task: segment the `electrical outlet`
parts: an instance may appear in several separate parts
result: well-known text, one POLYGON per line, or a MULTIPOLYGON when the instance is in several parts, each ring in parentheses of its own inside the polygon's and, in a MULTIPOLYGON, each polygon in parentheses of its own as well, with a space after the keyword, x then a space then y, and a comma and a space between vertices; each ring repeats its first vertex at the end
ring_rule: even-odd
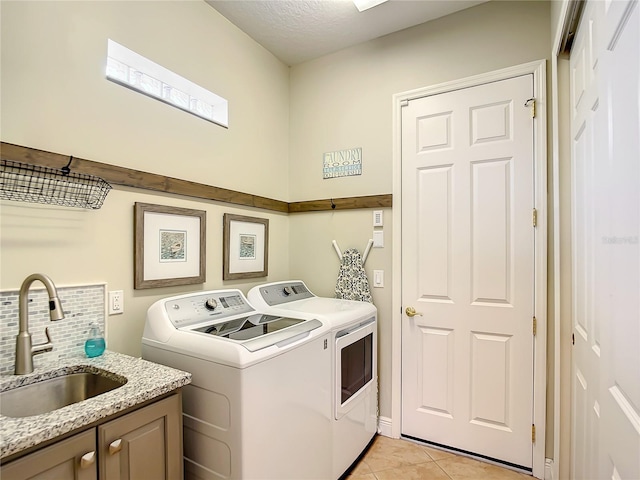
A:
POLYGON ((124 313, 124 297, 122 289, 117 291, 110 291, 109 294, 108 315, 112 315, 120 314, 124 313))

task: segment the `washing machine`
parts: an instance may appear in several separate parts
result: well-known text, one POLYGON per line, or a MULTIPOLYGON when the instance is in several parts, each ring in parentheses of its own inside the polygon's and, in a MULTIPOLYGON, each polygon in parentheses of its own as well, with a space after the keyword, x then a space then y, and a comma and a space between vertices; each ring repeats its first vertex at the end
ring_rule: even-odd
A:
POLYGON ((183 428, 185 479, 244 479, 248 480, 325 479, 332 475, 331 351, 330 347, 331 329, 324 321, 306 316, 258 313, 239 290, 230 289, 178 295, 157 301, 148 309, 142 342, 142 357, 148 360, 190 372, 193 382, 183 388, 183 428))
POLYGON ((377 309, 372 303, 315 296, 301 279, 260 285, 249 290, 247 297, 255 309, 266 314, 317 319, 329 325, 331 338, 332 391, 331 395, 332 479, 338 479, 354 463, 370 442, 377 431, 378 417, 377 360, 377 309))

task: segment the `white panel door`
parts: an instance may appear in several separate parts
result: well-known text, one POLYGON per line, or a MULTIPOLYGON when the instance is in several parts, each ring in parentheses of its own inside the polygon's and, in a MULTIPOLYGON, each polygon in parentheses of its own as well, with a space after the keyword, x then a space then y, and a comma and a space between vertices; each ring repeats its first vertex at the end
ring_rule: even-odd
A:
POLYGON ((571 475, 573 479, 640 479, 640 132, 640 8, 637 1, 588 1, 579 26, 570 59, 571 74, 573 205, 573 325, 571 475))
POLYGON ((606 107, 600 104, 597 80, 597 69, 600 53, 594 41, 598 35, 595 16, 599 7, 603 7, 603 2, 589 3, 583 14, 582 23, 587 26, 586 34, 575 38, 570 61, 571 78, 572 136, 572 207, 573 211, 572 246, 573 257, 572 276, 574 280, 572 304, 573 341, 574 345, 571 384, 572 395, 571 470, 574 479, 597 478, 598 452, 598 434, 600 426, 600 403, 598 399, 598 377, 594 373, 598 370, 601 347, 599 320, 593 315, 596 283, 594 254, 597 243, 595 232, 595 206, 598 195, 597 189, 601 187, 595 175, 594 160, 602 154, 604 145, 598 143, 594 133, 599 129, 595 126, 606 121, 606 107))
POLYGON ((402 434, 526 467, 532 468, 534 264, 534 228, 532 218, 534 195, 533 118, 525 103, 533 94, 532 74, 412 100, 402 110, 402 308, 413 307, 418 315, 403 314, 402 337, 402 434))

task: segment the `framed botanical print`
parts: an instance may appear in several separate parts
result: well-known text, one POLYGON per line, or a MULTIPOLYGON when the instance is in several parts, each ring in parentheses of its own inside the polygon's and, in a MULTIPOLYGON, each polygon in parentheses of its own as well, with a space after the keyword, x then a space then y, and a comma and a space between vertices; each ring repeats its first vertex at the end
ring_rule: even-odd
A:
POLYGON ((206 279, 206 211, 141 203, 136 202, 134 206, 134 234, 135 238, 134 271, 134 288, 138 289, 204 283, 206 279))
POLYGON ((268 275, 268 254, 269 220, 233 214, 224 214, 223 221, 223 280, 228 280, 264 277, 268 275))

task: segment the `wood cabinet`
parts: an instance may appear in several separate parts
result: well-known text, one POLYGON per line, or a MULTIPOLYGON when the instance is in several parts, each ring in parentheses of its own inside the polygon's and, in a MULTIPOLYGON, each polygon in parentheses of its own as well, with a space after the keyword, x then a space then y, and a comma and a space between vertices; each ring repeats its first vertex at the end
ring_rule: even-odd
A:
POLYGON ((113 420, 98 427, 99 458, 99 479, 104 480, 170 480, 182 478, 182 440, 181 405, 179 395, 174 395, 142 409, 113 420))
POLYGON ((95 429, 91 429, 56 443, 2 466, 0 473, 2 480, 17 480, 22 479, 45 480, 94 480, 98 478, 95 429))
POLYGON ((177 393, 157 402, 114 419, 107 418, 102 424, 34 452, 2 466, 0 472, 1 480, 97 480, 171 480, 183 478, 182 448, 182 417, 181 394, 177 393))

